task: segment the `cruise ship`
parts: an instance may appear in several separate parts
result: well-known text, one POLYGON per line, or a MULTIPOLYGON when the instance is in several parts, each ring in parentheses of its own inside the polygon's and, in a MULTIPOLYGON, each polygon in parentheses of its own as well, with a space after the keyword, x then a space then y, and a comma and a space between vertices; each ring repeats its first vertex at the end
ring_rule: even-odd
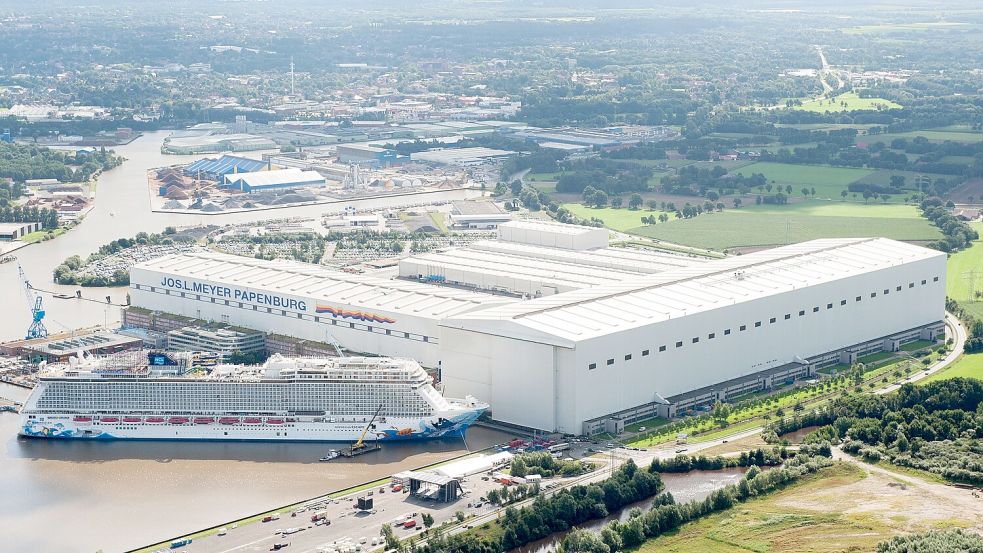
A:
POLYGON ((293 358, 274 355, 262 366, 219 365, 206 374, 172 374, 150 364, 126 368, 110 367, 93 357, 72 358, 69 364, 60 368, 43 367, 38 384, 22 408, 21 436, 36 438, 71 439, 297 441, 355 441, 368 429, 365 440, 388 441, 460 437, 488 406, 470 397, 460 400, 444 398, 433 386, 430 377, 417 362, 408 359, 356 357, 293 358))

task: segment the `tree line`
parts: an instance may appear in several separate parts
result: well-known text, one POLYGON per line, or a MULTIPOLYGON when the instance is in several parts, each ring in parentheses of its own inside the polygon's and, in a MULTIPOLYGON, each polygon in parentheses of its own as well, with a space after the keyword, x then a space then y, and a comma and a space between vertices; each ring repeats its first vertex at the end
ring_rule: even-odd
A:
POLYGON ((654 496, 663 490, 664 486, 658 474, 641 469, 630 460, 615 470, 612 476, 603 482, 575 486, 562 490, 551 496, 538 495, 531 505, 520 508, 507 507, 498 522, 503 530, 494 536, 478 536, 472 532, 447 536, 440 535, 432 537, 427 544, 412 547, 413 553, 497 553, 507 551, 591 520, 601 518, 625 506, 654 496))
POLYGON ((974 240, 979 238, 978 232, 970 226, 953 215, 945 206, 942 199, 937 197, 929 197, 921 202, 920 207, 923 216, 933 223, 946 237, 942 239, 931 243, 928 246, 945 252, 955 252, 970 246, 974 240))
POLYGON ((64 182, 87 181, 97 172, 115 167, 122 163, 122 158, 103 148, 99 150, 77 150, 73 153, 31 144, 0 143, 0 177, 10 179, 16 182, 23 182, 29 179, 40 179, 53 178, 64 182))
POLYGON ((762 471, 756 465, 752 466, 738 482, 712 492, 704 500, 696 500, 683 504, 677 504, 670 493, 660 496, 647 512, 633 508, 626 521, 611 521, 599 532, 576 529, 566 536, 559 551, 563 553, 611 553, 636 548, 649 539, 654 539, 671 532, 687 523, 733 507, 752 498, 763 496, 783 488, 805 476, 833 464, 827 444, 826 454, 819 453, 819 449, 807 446, 781 468, 762 471))
POLYGON ((56 210, 47 208, 40 208, 36 206, 18 206, 5 205, 0 208, 0 222, 7 223, 12 222, 17 223, 40 222, 43 229, 54 229, 58 228, 59 224, 58 214, 56 210))

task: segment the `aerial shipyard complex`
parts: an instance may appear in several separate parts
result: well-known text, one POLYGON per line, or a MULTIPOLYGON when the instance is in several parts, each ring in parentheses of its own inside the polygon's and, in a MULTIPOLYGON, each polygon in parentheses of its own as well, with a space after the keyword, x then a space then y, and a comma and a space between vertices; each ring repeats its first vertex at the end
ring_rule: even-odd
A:
POLYGON ((497 238, 435 253, 414 254, 393 265, 361 274, 290 261, 267 261, 214 253, 177 254, 137 265, 131 271, 130 298, 135 310, 164 318, 171 316, 218 322, 342 347, 350 352, 412 358, 436 372, 447 394, 456 397, 474 396, 488 402, 493 420, 535 429, 581 434, 621 430, 624 425, 656 416, 671 417, 705 405, 815 374, 819 370, 877 351, 897 351, 904 343, 943 336, 946 254, 889 239, 821 239, 717 260, 652 250, 609 247, 608 230, 540 221, 516 221, 500 225, 497 238))

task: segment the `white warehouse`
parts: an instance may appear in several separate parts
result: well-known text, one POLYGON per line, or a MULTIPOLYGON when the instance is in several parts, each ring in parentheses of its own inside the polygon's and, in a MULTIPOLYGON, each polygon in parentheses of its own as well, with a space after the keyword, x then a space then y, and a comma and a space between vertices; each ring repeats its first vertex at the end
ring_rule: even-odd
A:
POLYGON ((354 352, 411 357, 440 372, 448 395, 470 394, 489 402, 494 420, 550 431, 590 433, 629 422, 771 385, 771 380, 810 375, 818 368, 879 350, 895 350, 907 341, 938 338, 943 328, 946 254, 887 239, 824 239, 723 259, 709 260, 602 247, 582 247, 582 240, 601 243, 596 234, 572 228, 548 237, 520 233, 512 240, 476 244, 471 248, 418 256, 399 271, 403 279, 356 275, 289 261, 265 261, 219 254, 179 254, 144 263, 131 270, 131 296, 134 306, 320 341, 337 341, 354 352), (482 289, 481 273, 495 276, 521 277, 513 289, 492 293, 482 289), (462 282, 442 285, 424 275, 463 266, 462 282), (536 297, 520 287, 534 283, 542 288, 560 281, 571 285, 536 297), (564 248, 542 246, 558 236, 574 236, 564 248))

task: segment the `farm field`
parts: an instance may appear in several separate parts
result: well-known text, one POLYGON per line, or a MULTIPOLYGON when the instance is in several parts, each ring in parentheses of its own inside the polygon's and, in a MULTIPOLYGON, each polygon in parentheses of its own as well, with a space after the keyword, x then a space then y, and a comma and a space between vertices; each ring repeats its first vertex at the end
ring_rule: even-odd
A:
MULTIPOLYGON (((705 214, 691 219, 673 220, 663 224, 639 226, 627 230, 633 234, 698 247, 718 250, 739 247, 781 245, 819 238, 836 238, 881 236, 898 240, 925 241, 941 238, 941 233, 926 220, 919 217, 914 206, 866 206, 846 203, 815 206, 805 203, 805 207, 796 209, 795 204, 784 210, 778 207, 730 209, 721 213, 705 214)), ((623 228, 630 220, 625 218, 614 222, 623 228)), ((606 224, 611 225, 603 215, 596 215, 604 219, 606 224)))
POLYGON ((801 196, 801 189, 805 187, 816 188, 817 197, 831 199, 841 199, 840 194, 849 184, 874 174, 875 170, 792 164, 769 162, 758 162, 733 171, 736 174, 741 174, 747 177, 754 173, 763 174, 768 181, 780 186, 792 185, 792 196, 801 196))
POLYGON ((856 143, 865 143, 870 144, 878 142, 882 142, 889 145, 892 140, 898 138, 904 138, 910 140, 921 135, 931 141, 940 142, 948 141, 974 143, 983 141, 983 132, 937 131, 939 130, 920 130, 900 133, 891 133, 875 135, 861 135, 856 138, 856 143))
POLYGON ((640 553, 679 553, 697 551, 705 553, 786 552, 828 553, 847 551, 873 551, 877 543, 900 533, 915 532, 944 527, 971 527, 978 523, 976 514, 966 511, 964 496, 955 497, 936 491, 943 486, 907 482, 903 487, 892 476, 853 464, 838 463, 771 495, 736 505, 730 509, 685 525, 676 531, 646 542, 636 551, 640 553))
MULTIPOLYGON (((973 295, 974 291, 983 292, 983 240, 976 240, 973 246, 950 256, 947 265, 947 296, 953 298, 966 310, 977 317, 983 318, 983 301, 973 295), (971 271, 978 271, 973 280, 971 277, 971 271)), ((983 234, 983 223, 969 223, 973 228, 983 234)))
POLYGON ((924 379, 918 382, 921 385, 929 382, 954 378, 959 377, 973 378, 983 380, 983 353, 976 353, 962 356, 955 364, 924 379))
POLYGON ((830 112, 846 112, 864 110, 889 109, 897 109, 903 106, 889 100, 881 98, 861 98, 857 92, 851 91, 836 96, 831 99, 823 97, 803 101, 802 106, 796 106, 792 109, 819 113, 830 112))

